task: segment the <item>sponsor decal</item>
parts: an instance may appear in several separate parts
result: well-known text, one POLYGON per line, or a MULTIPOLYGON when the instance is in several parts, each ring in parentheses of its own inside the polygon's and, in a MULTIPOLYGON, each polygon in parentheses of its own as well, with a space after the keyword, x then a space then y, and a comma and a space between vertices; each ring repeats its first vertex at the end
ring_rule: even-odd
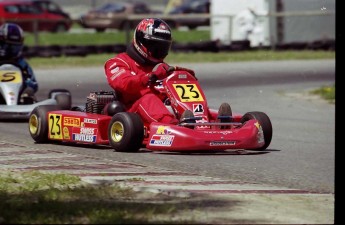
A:
POLYGON ((0 73, 0 82, 6 82, 21 83, 22 81, 22 76, 20 72, 18 71, 5 70, 1 70, 0 73))
POLYGON ((74 134, 73 132, 73 140, 75 141, 90 142, 95 143, 96 141, 96 135, 92 135, 78 134, 74 134))
POLYGON ((155 146, 171 146, 173 142, 175 136, 173 135, 153 135, 150 141, 150 145, 155 146))
POLYGON ((258 135, 257 133, 258 139, 258 143, 264 143, 265 142, 264 137, 264 135, 262 127, 260 126, 258 129, 258 135))
POLYGON ((258 131, 257 137, 258 141, 258 143, 262 143, 266 142, 264 140, 264 135, 262 127, 259 122, 256 122, 254 125, 257 127, 258 131))
POLYGON ((135 41, 134 46, 139 53, 146 58, 149 56, 138 46, 136 42, 135 41))
POLYGON ((203 102, 204 100, 201 93, 198 88, 196 84, 172 84, 175 90, 175 91, 179 97, 179 100, 182 102, 203 102))
POLYGON ((117 66, 117 63, 115 62, 112 64, 111 64, 109 68, 112 68, 117 66))
POLYGON ((193 110, 194 114, 203 114, 204 112, 204 108, 202 104, 193 104, 193 110))
POLYGON ((112 75, 113 74, 110 78, 112 80, 116 79, 117 77, 124 73, 125 73, 125 69, 123 69, 123 68, 119 70, 119 69, 117 66, 115 69, 111 70, 112 75))
POLYGON ((260 126, 259 122, 256 122, 254 125, 258 128, 256 129, 260 129, 261 125, 260 126))
POLYGON ((48 137, 51 139, 56 139, 61 140, 63 139, 62 120, 62 116, 63 115, 59 114, 48 113, 49 122, 48 127, 48 137))
POLYGON ((187 77, 187 75, 185 74, 179 74, 178 77, 180 79, 186 79, 187 77))
POLYGON ((64 127, 63 130, 63 139, 68 139, 69 141, 70 137, 69 130, 67 127, 64 127))
POLYGON ((97 133, 97 128, 89 128, 81 127, 83 128, 79 128, 73 129, 73 133, 72 136, 74 141, 91 142, 96 142, 96 137, 98 136, 94 135, 97 133))
POLYGON ((168 29, 167 31, 165 25, 164 27, 160 27, 163 29, 156 28, 154 31, 157 33, 161 33, 170 34, 171 33, 168 29))
POLYGON ((97 132, 97 128, 88 128, 82 127, 84 128, 80 128, 80 134, 87 134, 92 135, 96 133, 97 132))
MULTIPOLYGON (((196 123, 199 124, 205 123, 209 122, 207 117, 205 116, 201 116, 203 117, 199 120, 196 120, 196 123)), ((204 129, 206 128, 210 128, 210 126, 205 125, 201 125, 196 127, 204 129)))
POLYGON ((80 118, 70 117, 64 117, 63 124, 65 126, 79 127, 81 125, 80 118))
POLYGON ((210 146, 225 146, 230 145, 234 145, 237 143, 234 141, 211 141, 210 144, 210 146))
POLYGON ((218 130, 220 131, 203 131, 204 133, 209 134, 218 134, 227 135, 233 133, 233 132, 228 130, 226 131, 222 131, 218 130))
POLYGON ((157 129, 156 134, 162 134, 160 135, 165 134, 171 134, 171 130, 170 132, 169 129, 171 127, 167 126, 159 126, 157 129))
POLYGON ((84 118, 84 123, 97 124, 97 120, 95 119, 84 118))

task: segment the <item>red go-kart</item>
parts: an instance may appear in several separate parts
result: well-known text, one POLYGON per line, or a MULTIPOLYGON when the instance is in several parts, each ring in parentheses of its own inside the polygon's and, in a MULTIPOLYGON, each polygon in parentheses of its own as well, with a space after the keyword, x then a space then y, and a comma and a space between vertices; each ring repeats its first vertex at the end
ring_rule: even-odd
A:
POLYGON ((178 125, 155 122, 145 124, 138 114, 126 111, 124 106, 118 99, 115 91, 108 91, 90 92, 85 107, 73 107, 69 110, 62 110, 57 106, 38 106, 31 113, 29 120, 29 131, 33 139, 38 143, 47 142, 57 142, 82 143, 104 145, 110 145, 115 151, 124 152, 137 152, 141 147, 154 151, 215 151, 233 149, 265 150, 270 144, 272 137, 272 125, 270 119, 265 113, 256 111, 239 114, 233 113, 229 104, 225 104, 226 111, 210 109, 207 103, 206 97, 193 72, 187 69, 176 67, 170 67, 171 73, 167 78, 161 81, 156 81, 151 87, 159 91, 161 95, 165 97, 165 106, 181 121, 178 125), (182 120, 181 115, 187 109, 194 113, 190 116, 182 120))

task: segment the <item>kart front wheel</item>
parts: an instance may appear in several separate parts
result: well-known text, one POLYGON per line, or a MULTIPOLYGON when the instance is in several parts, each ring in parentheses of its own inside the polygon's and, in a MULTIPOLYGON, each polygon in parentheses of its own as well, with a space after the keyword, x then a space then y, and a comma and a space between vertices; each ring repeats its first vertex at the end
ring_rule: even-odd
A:
POLYGON ((61 110, 60 106, 56 105, 42 105, 34 108, 29 117, 29 123, 28 121, 29 128, 29 132, 32 138, 38 143, 44 143, 48 141, 48 122, 47 113, 50 111, 57 110, 61 110))
POLYGON ((108 134, 109 144, 113 147, 115 151, 122 152, 137 152, 141 148, 144 135, 144 126, 142 121, 138 114, 125 112, 121 112, 114 115, 111 120, 108 126, 108 134))
POLYGON ((264 150, 270 145, 273 133, 273 130, 271 122, 269 117, 264 113, 255 111, 256 112, 247 112, 241 119, 241 123, 245 123, 247 121, 252 119, 256 119, 258 121, 262 128, 264 137, 265 144, 261 147, 253 150, 264 150))

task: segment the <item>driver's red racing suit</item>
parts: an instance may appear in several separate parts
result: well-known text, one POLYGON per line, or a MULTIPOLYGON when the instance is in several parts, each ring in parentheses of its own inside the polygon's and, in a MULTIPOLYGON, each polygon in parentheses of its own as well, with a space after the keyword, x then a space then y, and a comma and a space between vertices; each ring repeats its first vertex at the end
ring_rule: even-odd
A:
POLYGON ((104 66, 106 77, 109 84, 119 95, 120 100, 125 106, 128 112, 133 112, 138 113, 145 123, 157 122, 177 124, 179 122, 175 117, 165 106, 162 99, 159 97, 158 93, 147 85, 148 79, 150 73, 155 65, 150 65, 144 66, 139 64, 135 61, 126 53, 121 53, 116 56, 107 60, 104 66))

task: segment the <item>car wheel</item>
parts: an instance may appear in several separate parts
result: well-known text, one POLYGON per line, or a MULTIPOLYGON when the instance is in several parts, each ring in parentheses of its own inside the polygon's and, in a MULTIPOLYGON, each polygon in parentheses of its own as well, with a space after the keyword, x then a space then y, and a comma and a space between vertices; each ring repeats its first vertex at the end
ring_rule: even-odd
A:
POLYGON ((56 25, 53 31, 53 32, 58 33, 67 32, 68 29, 67 28, 65 24, 61 23, 60 23, 56 25))
POLYGON ((44 143, 48 141, 48 122, 47 113, 50 111, 57 110, 61 110, 60 106, 56 105, 41 105, 43 106, 38 106, 34 108, 29 117, 29 123, 28 121, 29 128, 29 132, 32 138, 38 143, 44 143))
POLYGON ((96 30, 95 28, 96 32, 101 33, 105 32, 106 29, 104 28, 96 28, 96 30))
POLYGON ((144 126, 142 121, 138 114, 125 112, 121 112, 114 115, 111 120, 108 126, 108 134, 109 144, 113 147, 115 151, 122 152, 137 152, 141 148, 143 140, 144 134, 144 126))
POLYGON ((190 30, 194 30, 198 27, 195 25, 188 25, 188 27, 190 30))
POLYGON ((273 133, 273 130, 272 125, 270 119, 265 113, 255 111, 257 112, 247 112, 241 119, 241 123, 245 123, 247 121, 252 119, 256 119, 259 123, 261 126, 263 132, 265 144, 261 147, 256 149, 251 149, 254 150, 264 150, 270 145, 273 133))

